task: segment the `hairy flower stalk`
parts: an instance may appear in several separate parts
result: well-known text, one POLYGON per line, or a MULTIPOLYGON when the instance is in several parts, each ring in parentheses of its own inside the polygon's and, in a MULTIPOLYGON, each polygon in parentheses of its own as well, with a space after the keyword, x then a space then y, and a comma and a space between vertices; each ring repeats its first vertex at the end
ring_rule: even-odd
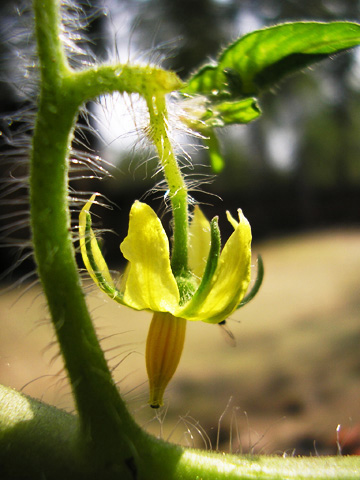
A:
POLYGON ((176 159, 171 142, 169 138, 167 129, 168 119, 165 95, 158 95, 147 98, 147 103, 150 116, 150 123, 151 127, 150 136, 157 150, 159 157, 169 189, 169 195, 172 207, 174 223, 174 231, 173 248, 171 262, 173 272, 176 277, 188 276, 188 215, 187 188, 176 159))

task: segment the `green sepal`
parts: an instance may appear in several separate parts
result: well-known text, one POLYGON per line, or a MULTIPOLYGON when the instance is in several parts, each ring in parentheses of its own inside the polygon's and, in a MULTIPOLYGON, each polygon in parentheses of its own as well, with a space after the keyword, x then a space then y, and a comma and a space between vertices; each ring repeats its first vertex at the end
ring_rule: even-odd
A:
POLYGON ((205 300, 212 286, 212 280, 217 267, 221 248, 221 237, 218 225, 218 217, 214 217, 210 223, 211 243, 206 265, 202 279, 196 291, 182 313, 185 316, 189 315, 192 311, 196 311, 204 300, 205 300))
POLYGON ((238 309, 244 306, 252 300, 257 294, 262 284, 264 275, 264 267, 262 257, 261 255, 258 255, 257 260, 257 276, 255 281, 251 290, 243 299, 240 303, 237 308, 238 309))
MULTIPOLYGON (((108 283, 97 264, 92 250, 91 244, 94 237, 94 233, 92 229, 92 223, 91 216, 89 212, 87 212, 86 215, 85 240, 86 252, 88 260, 98 283, 100 289, 110 297, 119 303, 124 304, 123 298, 123 294, 117 289, 108 283)), ((99 243, 97 239, 96 240, 99 246, 99 243)))
POLYGON ((175 278, 179 292, 180 299, 178 304, 181 306, 187 303, 191 299, 193 295, 196 290, 196 282, 191 272, 188 271, 176 276, 175 278))

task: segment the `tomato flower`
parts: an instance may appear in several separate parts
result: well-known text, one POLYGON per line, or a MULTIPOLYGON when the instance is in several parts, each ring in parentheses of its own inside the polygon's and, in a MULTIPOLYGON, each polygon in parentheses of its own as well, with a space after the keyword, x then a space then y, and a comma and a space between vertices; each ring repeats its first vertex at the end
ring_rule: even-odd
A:
POLYGON ((128 264, 119 287, 115 285, 91 227, 90 207, 96 195, 93 195, 80 212, 79 230, 81 251, 84 263, 90 275, 99 288, 116 301, 136 310, 146 310, 154 312, 148 335, 146 350, 146 362, 150 388, 150 405, 156 409, 163 404, 163 394, 179 363, 184 343, 187 320, 206 322, 216 324, 222 322, 240 307, 250 282, 251 254, 251 229, 249 223, 239 208, 237 221, 227 211, 227 217, 234 230, 222 250, 219 230, 216 217, 210 223, 196 206, 189 228, 188 268, 184 268, 182 274, 175 277, 171 267, 169 241, 159 218, 151 207, 139 201, 135 201, 130 212, 128 234, 119 247, 128 264))

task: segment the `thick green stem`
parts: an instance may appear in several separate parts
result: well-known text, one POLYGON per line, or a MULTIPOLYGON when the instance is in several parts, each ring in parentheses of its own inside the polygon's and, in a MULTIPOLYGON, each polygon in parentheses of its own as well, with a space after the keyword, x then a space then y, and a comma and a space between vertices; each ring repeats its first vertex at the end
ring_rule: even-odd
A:
POLYGON ((56 333, 72 387, 82 428, 90 443, 117 450, 118 461, 132 456, 127 436, 138 429, 119 394, 110 373, 88 312, 75 260, 68 205, 68 159, 75 121, 80 101, 66 86, 67 78, 71 73, 66 64, 61 46, 57 44, 58 32, 54 26, 58 20, 57 0, 34 0, 38 49, 41 67, 41 88, 31 156, 30 191, 33 242, 38 271, 48 303, 56 333), (116 437, 118 445, 114 446, 116 437))
MULTIPOLYGON (((109 475, 109 468, 102 468, 97 465, 94 457, 90 457, 84 463, 78 441, 78 423, 76 417, 27 397, 13 390, 0 386, 0 472, 2 480, 36 479, 45 478, 49 480, 89 480, 110 479, 123 480, 128 478, 120 472, 109 475)), ((225 455, 211 451, 207 452, 185 449, 145 435, 139 435, 137 446, 141 466, 136 477, 132 475, 130 480, 192 480, 196 479, 215 480, 358 480, 360 476, 360 463, 357 456, 316 457, 294 457, 243 455, 225 455)))
POLYGON ((61 32, 59 26, 61 23, 59 7, 59 2, 55 0, 33 0, 33 6, 35 17, 35 31, 37 42, 37 51, 40 62, 40 69, 42 86, 59 82, 60 88, 61 78, 65 73, 69 71, 69 67, 61 39, 61 32))
POLYGON ((147 101, 150 116, 151 134, 151 138, 157 149, 160 160, 169 189, 169 195, 172 207, 174 223, 174 235, 172 256, 171 263, 173 272, 176 277, 186 274, 188 269, 188 195, 187 188, 174 152, 171 142, 169 138, 167 125, 168 119, 165 96, 165 94, 148 96, 147 101))

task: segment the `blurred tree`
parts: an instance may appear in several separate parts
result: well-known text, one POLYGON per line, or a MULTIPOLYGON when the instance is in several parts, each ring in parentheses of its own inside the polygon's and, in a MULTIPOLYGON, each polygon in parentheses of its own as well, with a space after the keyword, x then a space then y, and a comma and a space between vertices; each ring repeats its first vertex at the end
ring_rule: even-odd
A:
POLYGON ((197 68, 208 58, 216 55, 220 48, 230 40, 226 29, 236 8, 229 2, 215 2, 211 0, 149 0, 141 3, 135 22, 139 23, 141 33, 140 42, 149 49, 147 42, 149 38, 154 38, 156 43, 164 46, 165 64, 168 68, 175 70, 182 78, 186 78, 190 72, 197 68), (175 39, 174 54, 167 55, 167 51, 175 39))
MULTIPOLYGON (((224 149, 226 166, 223 172, 205 189, 209 192, 219 194, 223 199, 222 209, 241 205, 251 219, 255 235, 260 236, 278 233, 287 230, 342 222, 355 223, 360 221, 360 164, 359 160, 360 132, 360 54, 356 51, 349 54, 344 54, 304 75, 297 75, 283 83, 278 96, 277 88, 260 98, 264 114, 256 123, 242 127, 229 127, 219 135, 224 149)), ((162 62, 167 68, 173 68, 184 79, 201 64, 214 58, 221 49, 237 37, 255 29, 286 21, 315 19, 321 21, 340 19, 359 21, 360 5, 352 0, 315 0, 309 3, 298 0, 92 0, 82 2, 90 17, 88 32, 94 53, 105 59, 108 51, 114 43, 123 41, 118 34, 121 27, 125 26, 124 42, 129 42, 129 30, 131 47, 137 49, 143 58, 162 62), (112 18, 113 30, 105 30, 101 11, 112 18)), ((102 191, 122 207, 125 216, 130 199, 144 191, 144 168, 131 167, 138 163, 133 153, 121 151, 118 156, 123 172, 132 169, 141 186, 127 176, 115 174, 115 180, 89 185, 83 183, 76 188, 102 191)), ((0 5, 1 31, 6 33, 0 37, 0 101, 2 111, 16 111, 22 101, 11 83, 12 76, 7 32, 14 32, 14 17, 9 13, 14 7, 13 0, 1 0, 0 5)), ((201 150, 196 154, 198 164, 207 164, 206 151, 201 150)), ((197 192, 196 199, 205 203, 215 203, 212 199, 197 192)), ((112 225, 121 223, 117 218, 104 220, 105 224, 112 225)), ((126 51, 129 47, 118 43, 115 49, 126 51)), ((7 124, 0 129, 6 133, 1 138, 6 138, 7 124)), ((2 166, 2 172, 5 176, 9 167, 2 166)), ((4 265, 9 263, 8 254, 4 260, 4 265)), ((118 242, 111 249, 117 252, 118 242)), ((5 217, 0 228, 9 220, 5 217)), ((90 146, 97 140, 90 138, 90 146)))

